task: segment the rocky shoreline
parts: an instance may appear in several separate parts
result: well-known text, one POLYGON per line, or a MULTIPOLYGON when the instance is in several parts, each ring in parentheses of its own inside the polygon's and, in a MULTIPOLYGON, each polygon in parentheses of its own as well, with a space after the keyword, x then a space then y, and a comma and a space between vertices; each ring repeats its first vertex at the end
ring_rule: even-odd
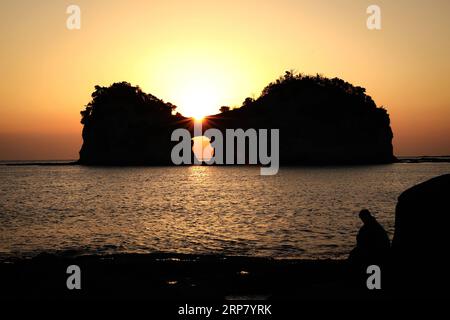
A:
POLYGON ((351 299, 374 296, 381 294, 359 289, 349 281, 349 270, 346 260, 277 260, 265 258, 169 254, 124 254, 101 256, 85 256, 73 257, 65 255, 51 255, 43 254, 31 259, 19 259, 0 262, 0 299, 129 299, 184 300, 273 300, 296 299, 351 299), (81 290, 67 290, 66 281, 69 276, 66 272, 69 265, 78 265, 81 271, 81 290))

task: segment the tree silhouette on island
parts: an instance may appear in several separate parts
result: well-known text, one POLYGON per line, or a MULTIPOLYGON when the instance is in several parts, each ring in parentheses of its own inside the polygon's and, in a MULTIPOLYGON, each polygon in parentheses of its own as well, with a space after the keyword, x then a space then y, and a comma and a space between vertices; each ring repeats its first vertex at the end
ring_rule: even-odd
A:
MULTIPOLYGON (((267 85, 257 99, 246 98, 240 108, 233 109, 222 107, 219 114, 206 117, 203 124, 203 129, 214 128, 224 131, 228 129, 280 129, 280 162, 285 165, 310 164, 316 165, 329 164, 367 164, 390 163, 396 160, 393 154, 392 141, 393 136, 389 116, 384 108, 377 107, 371 97, 365 94, 365 89, 336 78, 330 79, 319 75, 310 76, 287 71, 282 77, 267 85)), ((176 143, 171 141, 171 133, 178 128, 186 128, 192 132, 194 119, 185 117, 175 111, 177 107, 170 103, 166 103, 152 95, 144 93, 141 89, 126 82, 119 82, 107 87, 96 86, 91 101, 81 113, 83 128, 83 143, 80 153, 79 163, 86 165, 173 165, 170 156, 172 148, 176 143)))

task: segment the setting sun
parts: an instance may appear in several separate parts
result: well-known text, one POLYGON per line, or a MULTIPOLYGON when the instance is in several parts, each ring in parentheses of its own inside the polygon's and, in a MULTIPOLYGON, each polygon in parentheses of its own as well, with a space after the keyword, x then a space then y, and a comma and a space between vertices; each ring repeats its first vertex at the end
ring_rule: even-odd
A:
POLYGON ((208 115, 217 113, 220 106, 220 101, 216 86, 212 83, 208 83, 208 79, 198 79, 196 81, 186 84, 186 87, 182 88, 179 93, 177 98, 179 106, 184 112, 184 116, 193 117, 197 120, 199 120, 208 115))
POLYGON ((200 119, 208 115, 218 114, 221 106, 240 106, 247 96, 260 92, 269 78, 263 71, 264 69, 250 65, 250 59, 245 52, 241 53, 236 52, 230 53, 223 45, 213 46, 206 46, 201 42, 193 42, 191 38, 190 42, 181 41, 177 47, 170 45, 161 48, 159 53, 151 59, 142 62, 144 74, 150 75, 144 80, 137 79, 136 83, 142 82, 144 91, 157 93, 165 101, 171 102, 177 106, 176 111, 187 117, 192 117, 200 119))
MULTIPOLYGON (((233 76, 226 72, 226 66, 204 55, 200 52, 190 53, 185 52, 177 57, 169 57, 173 64, 173 68, 165 71, 161 84, 162 89, 168 89, 169 100, 177 106, 177 111, 187 117, 193 117, 197 119, 201 119, 206 116, 219 113, 220 107, 230 102, 230 83, 232 83, 233 76)), ((166 61, 167 57, 162 60, 166 61)))

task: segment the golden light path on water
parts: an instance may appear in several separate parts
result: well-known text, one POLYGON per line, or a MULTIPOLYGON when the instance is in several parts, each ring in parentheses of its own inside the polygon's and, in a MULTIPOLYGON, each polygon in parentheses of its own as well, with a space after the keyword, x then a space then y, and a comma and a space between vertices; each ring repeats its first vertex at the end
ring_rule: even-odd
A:
POLYGON ((0 255, 25 255, 64 250, 72 250, 93 254, 136 252, 164 252, 310 258, 345 258, 355 243, 355 235, 361 225, 357 213, 363 208, 370 209, 391 235, 394 227, 394 213, 398 195, 404 190, 419 182, 450 171, 450 164, 431 163, 427 164, 396 164, 380 166, 338 167, 323 168, 282 167, 276 176, 261 176, 258 166, 244 166, 128 167, 124 168, 69 166, 0 166, 0 233, 2 237, 0 255))

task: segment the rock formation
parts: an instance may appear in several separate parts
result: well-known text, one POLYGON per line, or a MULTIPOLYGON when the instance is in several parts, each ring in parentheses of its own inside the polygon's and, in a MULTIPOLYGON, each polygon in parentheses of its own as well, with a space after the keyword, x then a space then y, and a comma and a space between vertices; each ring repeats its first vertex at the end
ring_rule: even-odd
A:
POLYGON ((395 226, 395 232, 392 244, 393 263, 395 267, 395 274, 394 278, 398 286, 405 291, 426 295, 437 294, 441 291, 446 291, 450 281, 448 275, 449 246, 450 242, 448 234, 449 230, 450 215, 450 174, 446 174, 421 183, 405 191, 400 195, 396 209, 395 226))
POLYGON ((247 98, 241 108, 227 111, 215 116, 209 117, 211 123, 217 128, 280 128, 280 163, 285 164, 353 164, 390 163, 396 160, 393 154, 392 141, 393 135, 390 126, 390 119, 385 109, 377 107, 371 97, 365 94, 365 88, 355 87, 339 78, 330 79, 319 76, 310 76, 296 75, 287 71, 284 76, 266 87, 259 98, 255 100, 247 98))
POLYGON ((172 146, 171 139, 171 132, 185 119, 180 115, 171 115, 175 107, 149 94, 145 94, 139 87, 135 87, 125 82, 115 83, 109 87, 96 86, 91 101, 81 113, 82 117, 81 123, 84 125, 82 134, 83 138, 83 143, 80 153, 79 163, 87 165, 163 165, 171 163, 170 152, 172 146))
MULTIPOLYGON (((267 86, 258 99, 246 98, 241 108, 233 109, 223 108, 222 113, 207 117, 203 124, 204 130, 213 127, 220 130, 241 128, 245 130, 249 128, 280 129, 280 164, 358 164, 389 163, 395 161, 392 149, 392 134, 389 117, 385 109, 377 107, 371 97, 365 94, 364 88, 354 86, 340 79, 330 79, 319 76, 305 76, 287 72, 284 76, 267 86)), ((173 144, 170 140, 170 134, 176 128, 186 128, 192 131, 193 120, 179 115, 171 115, 176 107, 142 91, 123 81, 108 87, 97 86, 91 101, 82 112, 83 134, 83 144, 80 154, 80 164, 124 165, 145 164, 172 164, 170 157, 173 144)))

